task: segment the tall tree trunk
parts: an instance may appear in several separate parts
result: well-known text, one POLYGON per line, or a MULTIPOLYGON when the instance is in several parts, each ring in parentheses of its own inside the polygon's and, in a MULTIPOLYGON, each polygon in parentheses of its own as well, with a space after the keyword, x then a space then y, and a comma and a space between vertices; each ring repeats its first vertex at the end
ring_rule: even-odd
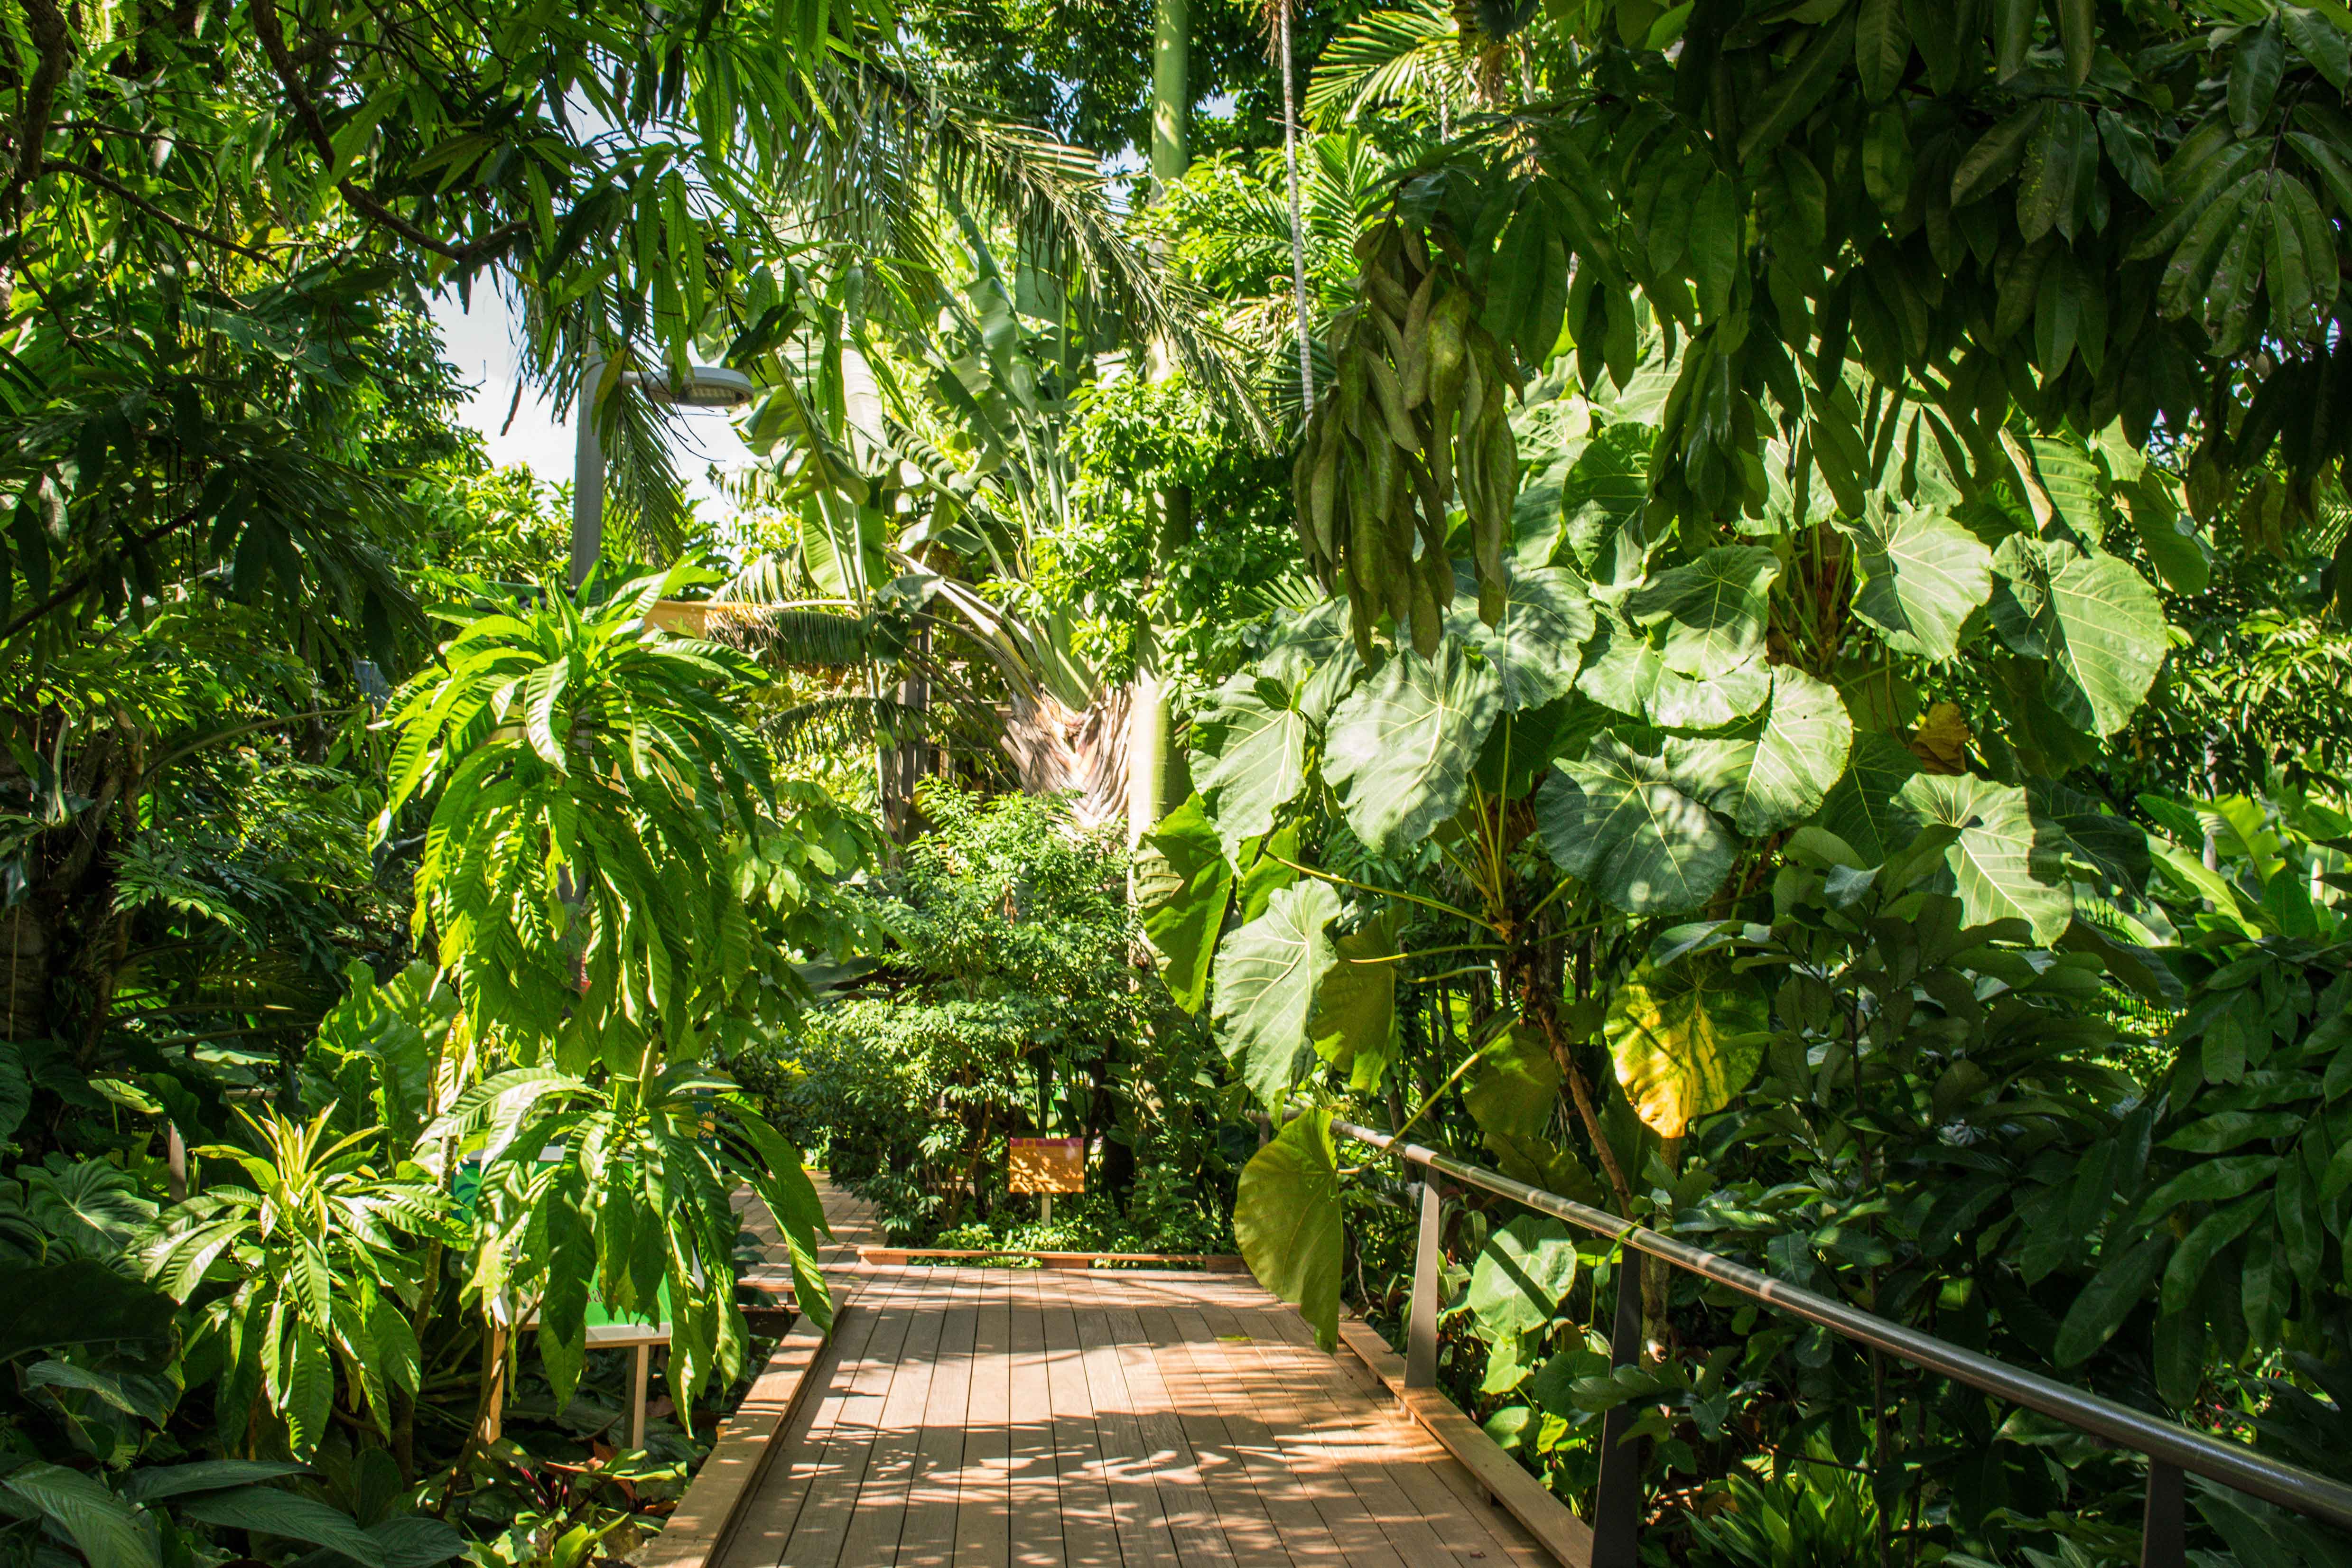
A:
MULTIPOLYGON (((1129 745, 1127 805, 1131 847, 1167 810, 1173 747, 1166 685, 1158 674, 1148 626, 1138 628, 1147 643, 1133 689, 1129 745)), ((1161 195, 1189 167, 1189 0, 1156 0, 1153 52, 1153 105, 1150 164, 1154 195, 1161 195)), ((1164 563, 1172 549, 1191 538, 1191 495, 1179 486, 1160 496, 1160 526, 1158 555, 1164 563)), ((1155 380, 1169 373, 1168 355, 1155 348, 1150 371, 1155 380)))
POLYGON ((1276 16, 1279 62, 1283 89, 1285 152, 1286 165, 1297 342, 1299 362, 1303 419, 1313 414, 1316 400, 1311 350, 1310 322, 1306 281, 1306 254, 1298 162, 1292 42, 1292 0, 1278 0, 1276 16))

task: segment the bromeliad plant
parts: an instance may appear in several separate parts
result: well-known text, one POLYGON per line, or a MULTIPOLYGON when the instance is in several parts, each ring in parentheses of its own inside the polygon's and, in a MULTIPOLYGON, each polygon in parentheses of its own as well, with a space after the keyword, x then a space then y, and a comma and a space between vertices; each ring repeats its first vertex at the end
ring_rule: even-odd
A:
POLYGON ((734 1188, 747 1181, 768 1204, 792 1249, 801 1311, 829 1322, 831 1301, 814 1260, 823 1218, 799 1155, 703 1063, 751 1040, 761 1015, 794 1008, 803 988, 738 895, 738 852, 772 825, 778 807, 767 756, 724 700, 765 677, 744 655, 652 630, 646 614, 688 578, 676 571, 576 602, 559 592, 456 619, 461 628, 389 720, 399 736, 383 832, 410 799, 433 797, 425 852, 416 878, 416 926, 456 982, 471 1055, 461 1076, 468 1086, 424 1133, 423 1157, 446 1177, 460 1160, 481 1162, 475 1287, 494 1348, 535 1308, 542 1354, 560 1397, 577 1383, 591 1291, 613 1309, 662 1313, 673 1323, 670 1379, 682 1410, 710 1370, 734 1376, 748 1336, 733 1297, 734 1188))

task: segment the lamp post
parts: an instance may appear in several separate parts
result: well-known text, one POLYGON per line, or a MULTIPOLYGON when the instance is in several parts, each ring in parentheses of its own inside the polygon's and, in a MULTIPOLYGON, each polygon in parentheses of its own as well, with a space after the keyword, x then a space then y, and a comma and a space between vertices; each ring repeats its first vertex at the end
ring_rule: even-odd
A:
MULTIPOLYGON (((604 377, 604 361, 592 358, 583 367, 576 407, 574 496, 570 546, 570 583, 575 591, 583 583, 602 553, 604 465, 596 417, 598 387, 604 377)), ((654 402, 674 406, 699 409, 730 409, 747 404, 753 396, 752 382, 744 373, 725 367, 690 366, 682 379, 627 371, 618 378, 619 388, 634 391, 654 402)))

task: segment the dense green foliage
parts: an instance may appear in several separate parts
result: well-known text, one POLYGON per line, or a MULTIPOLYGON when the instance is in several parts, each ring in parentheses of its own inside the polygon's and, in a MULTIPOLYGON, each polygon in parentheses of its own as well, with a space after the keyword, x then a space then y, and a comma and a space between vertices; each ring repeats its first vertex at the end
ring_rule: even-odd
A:
MULTIPOLYGON (((1241 1252, 1328 1337, 1343 1303, 1391 1327, 1403 1312, 1412 1197, 1396 1167, 1333 1141, 1332 1114, 1386 1124, 1880 1314, 2346 1476, 2352 1298, 2352 549, 2343 483, 2352 16, 2337 5, 1696 1, 1201 10, 1192 20, 1195 166, 1140 190, 1119 172, 1148 140, 1149 8, 348 5, 67 8, 27 0, 0 30, 0 1561, 130 1568, 223 1562, 579 1565, 625 1550, 677 1490, 760 1343, 738 1295, 740 1199, 771 1211, 806 1316, 828 1320, 806 1149, 922 1242, 1241 1252), (427 306, 488 288, 515 307, 531 388, 598 420, 610 459, 604 562, 568 591, 557 495, 482 462, 427 306), (652 390, 698 359, 751 379, 723 528, 685 507, 652 390), (618 1452, 622 1370, 585 1346, 604 1314, 667 1321, 666 1391, 645 1452, 618 1452), (1043 1216, 1006 1192, 1008 1138, 1085 1137, 1090 1191, 1043 1216), (1281 132, 1286 84, 1307 110, 1295 188, 1281 132)), ((1505 1204, 1446 1204, 1443 1382, 1524 1465, 1585 1502, 1607 1414, 1633 1408, 1654 1561, 2099 1563, 2135 1556, 2139 1461, 1648 1267, 1635 1364, 1607 1350, 1622 1254, 1505 1204)), ((2199 1560, 2340 1564, 2340 1542, 2213 1489, 2191 1492, 2199 1560)))
POLYGON ((890 935, 888 949, 815 1016, 773 1066, 783 1125, 824 1144, 828 1170, 877 1202, 893 1232, 928 1245, 1078 1244, 1107 1250, 1214 1251, 1231 1195, 1230 1126, 1219 1115, 1213 1044, 1133 960, 1139 933, 1127 897, 1128 858, 1118 829, 1077 830, 1063 800, 1013 795, 984 802, 944 784, 931 784, 920 799, 932 830, 908 845, 897 866, 877 879, 877 921, 890 935), (1032 1205, 1004 1195, 1008 1136, 1081 1136, 1094 1154, 1087 1199, 1062 1204, 1049 1226, 1037 1225, 1032 1205))

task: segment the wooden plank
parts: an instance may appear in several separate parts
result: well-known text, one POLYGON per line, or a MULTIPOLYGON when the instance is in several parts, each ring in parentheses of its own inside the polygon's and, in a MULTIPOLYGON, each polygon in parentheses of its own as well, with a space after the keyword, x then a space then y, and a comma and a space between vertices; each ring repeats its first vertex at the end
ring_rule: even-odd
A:
POLYGON ((1114 1522, 1127 1568, 1177 1568, 1178 1553, 1158 1484, 1156 1457, 1144 1439, 1123 1372, 1099 1283, 1089 1278, 1073 1316, 1081 1353, 1080 1360, 1096 1415, 1114 1522))
POLYGON ((1592 1554, 1591 1528, 1536 1479, 1499 1448, 1485 1432, 1438 1389, 1406 1389, 1403 1360, 1363 1322, 1350 1319, 1340 1322, 1342 1343, 1393 1393, 1422 1426, 1475 1477, 1478 1482, 1555 1560, 1570 1568, 1585 1568, 1592 1554))
POLYGON ((1238 1255, 1094 1252, 1013 1249, 901 1249, 869 1244, 859 1249, 862 1261, 883 1266, 902 1266, 915 1262, 989 1260, 1021 1260, 1036 1261, 1042 1268, 1058 1270, 1091 1270, 1102 1265, 1191 1265, 1205 1272, 1246 1274, 1246 1263, 1238 1255))
POLYGON ((881 1408, 864 1477, 835 1561, 851 1565, 895 1562, 900 1546, 922 1436, 922 1426, 937 1369, 945 1322, 944 1286, 940 1280, 909 1270, 902 1294, 909 1318, 907 1336, 893 1366, 890 1385, 881 1408))
POLYGON ((1070 1568, 1119 1568, 1123 1556, 1114 1519, 1097 1419, 1069 1298, 1073 1276, 1033 1274, 1041 1312, 1065 1559, 1070 1568))
POLYGON ((772 1568, 779 1563, 823 1455, 824 1432, 830 1427, 844 1396, 840 1366, 861 1356, 879 1319, 871 1299, 852 1299, 837 1308, 835 1336, 806 1380, 814 1391, 803 1400, 771 1446, 774 1454, 752 1495, 744 1506, 718 1561, 726 1568, 772 1568))
POLYGON ((1235 1560, 1248 1568, 1293 1568, 1303 1547, 1308 1562, 1340 1560, 1316 1521, 1312 1529, 1305 1528, 1313 1510, 1302 1498, 1282 1498, 1281 1467, 1271 1458, 1271 1438, 1246 1409, 1224 1410, 1194 1363, 1189 1338, 1169 1347, 1151 1346, 1153 1359, 1235 1560), (1276 1521, 1270 1490, 1285 1504, 1289 1531, 1276 1521))
POLYGON ((946 1568, 955 1558, 959 1492, 971 1392, 980 1288, 959 1270, 945 1281, 940 1348, 921 1423, 916 1472, 911 1481, 906 1521, 896 1561, 898 1568, 946 1568))
POLYGON ((1328 1536, 1349 1564, 1370 1564, 1380 1568, 1408 1568, 1408 1561, 1390 1539, 1372 1508, 1355 1491, 1346 1464, 1318 1439, 1294 1389, 1256 1354, 1220 1341, 1201 1309, 1193 1303, 1148 1310, 1143 1315, 1160 1343, 1182 1343, 1194 1364, 1213 1368, 1204 1381, 1225 1410, 1247 1408, 1260 1420, 1276 1460, 1293 1477, 1328 1536))
POLYGON ((660 1532, 640 1556, 644 1568, 696 1568, 728 1557, 731 1539, 759 1492, 778 1447, 775 1440, 803 1403, 826 1350, 827 1337, 804 1319, 782 1338, 740 1406, 717 1428, 713 1448, 660 1532))
POLYGON ((1065 1562, 1052 1407, 1046 1372, 1044 1324, 1034 1272, 1024 1270, 1007 1285, 1010 1309, 1008 1414, 1012 1562, 1028 1568, 1061 1568, 1065 1562))
POLYGON ((1145 1452, 1153 1456, 1156 1485, 1180 1560, 1186 1564, 1227 1563, 1239 1561, 1202 1471, 1202 1457, 1194 1450, 1158 1364, 1151 1330, 1139 1303, 1151 1299, 1150 1287, 1132 1286, 1112 1296, 1107 1317, 1145 1452))
POLYGON ((1349 1483, 1379 1521, 1383 1532, 1408 1563, 1433 1568, 1462 1568, 1507 1556, 1507 1544, 1432 1477, 1417 1474, 1435 1452, 1409 1423, 1399 1421, 1343 1385, 1328 1356, 1308 1343, 1294 1343, 1273 1329, 1280 1316, 1297 1316, 1271 1301, 1254 1312, 1206 1307, 1202 1312, 1225 1343, 1246 1346, 1283 1380, 1297 1399, 1313 1441, 1341 1460, 1349 1483))
POLYGON ((966 1418, 963 1470, 959 1481, 954 1561, 957 1568, 1006 1568, 1011 1550, 1009 1416, 1010 1353, 1010 1280, 996 1270, 974 1281, 978 1300, 971 1391, 966 1418))
POLYGON ((805 1498, 780 1560, 780 1568, 837 1568, 842 1542, 853 1520, 895 1370, 913 1320, 912 1302, 904 1280, 877 1280, 866 1288, 879 1321, 864 1352, 855 1362, 844 1360, 835 1375, 842 1395, 824 1430, 811 1429, 807 1442, 823 1445, 805 1498))

